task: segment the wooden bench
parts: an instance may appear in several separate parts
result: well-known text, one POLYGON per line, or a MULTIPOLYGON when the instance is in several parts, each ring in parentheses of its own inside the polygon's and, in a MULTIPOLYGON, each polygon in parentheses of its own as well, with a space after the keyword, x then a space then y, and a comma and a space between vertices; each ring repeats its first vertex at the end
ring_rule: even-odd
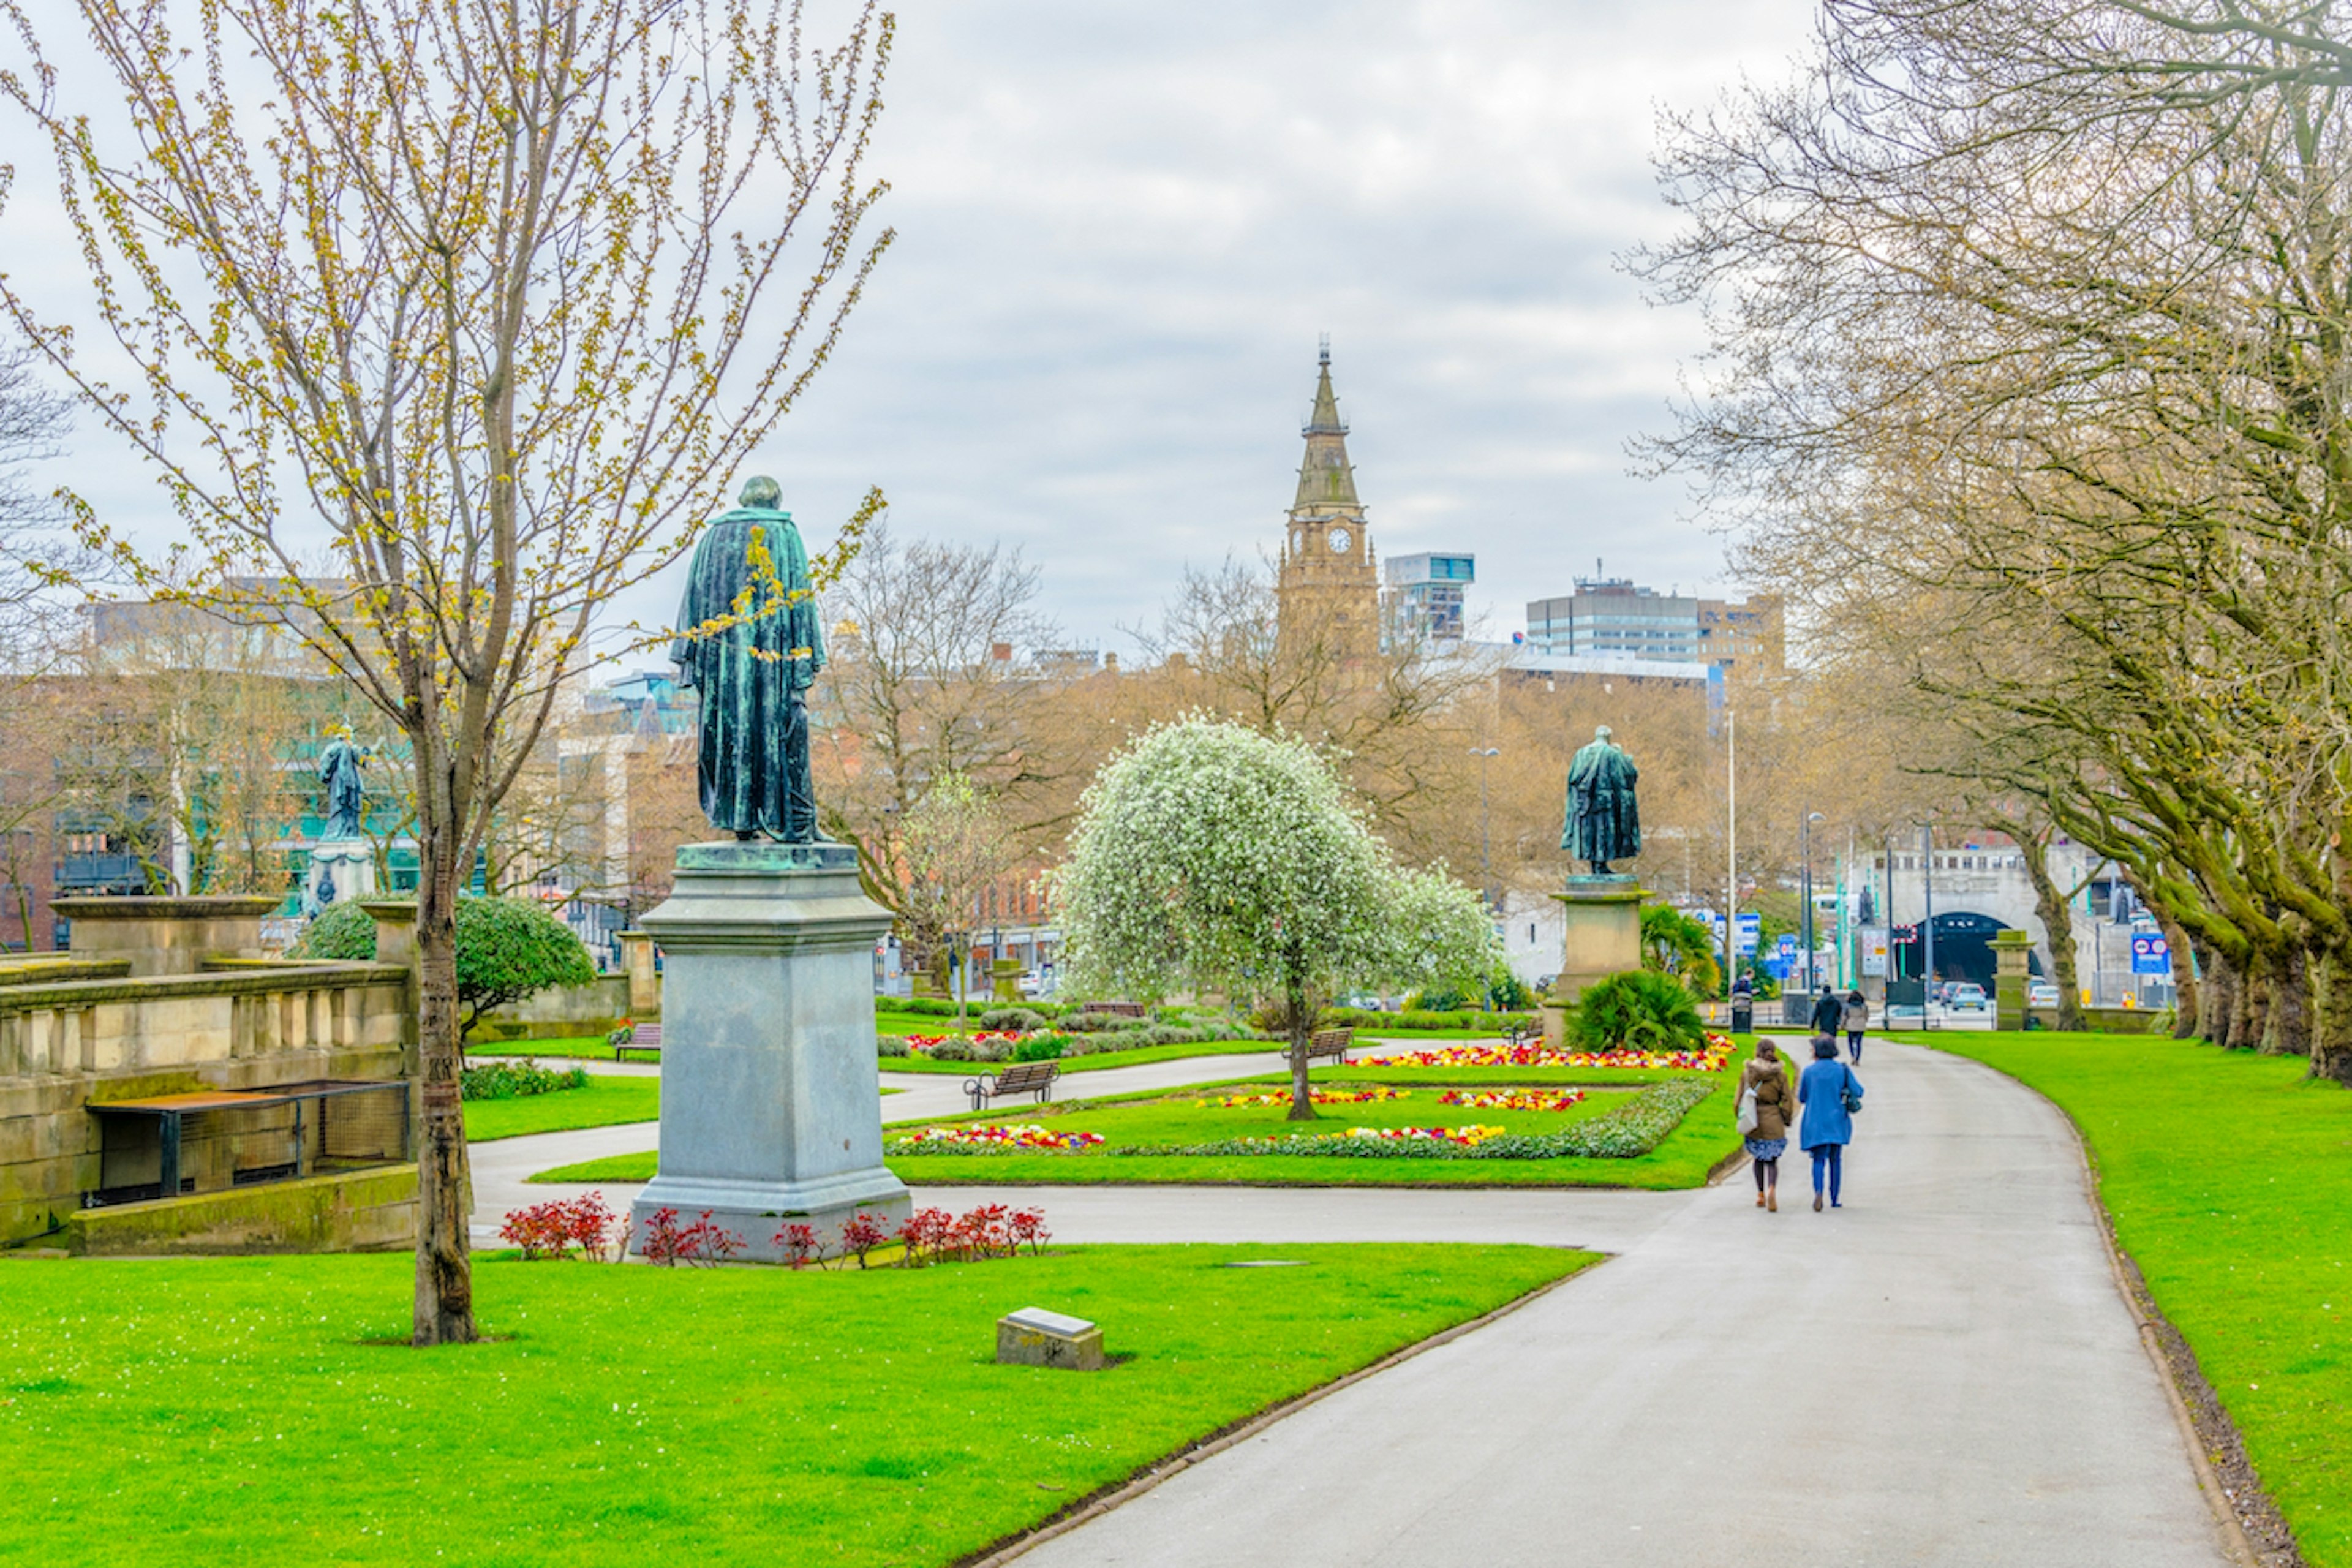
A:
POLYGON ((616 1063, 625 1061, 630 1051, 646 1051, 657 1058, 661 1048, 662 1025, 656 1022, 634 1024, 629 1041, 614 1046, 614 1058, 616 1063))
POLYGON ((1509 1026, 1505 1032, 1506 1044, 1514 1049, 1541 1043, 1545 1038, 1543 1027, 1538 1021, 1509 1026))
POLYGON ((1024 1093, 1034 1094, 1037 1104, 1049 1101, 1051 1088, 1060 1071, 1057 1062, 1043 1060, 1011 1065, 992 1075, 983 1075, 966 1081, 964 1089, 975 1111, 985 1109, 989 1100, 1024 1093))
POLYGON ((1310 1035, 1306 1052, 1309 1067, 1319 1058, 1335 1059, 1344 1066, 1347 1062, 1347 1053, 1352 1043, 1352 1026, 1315 1031, 1310 1035))
POLYGON ((1098 1013, 1111 1016, 1141 1018, 1148 1016, 1148 1009, 1140 1003, 1112 1001, 1086 1003, 1078 1009, 1082 1013, 1098 1013))

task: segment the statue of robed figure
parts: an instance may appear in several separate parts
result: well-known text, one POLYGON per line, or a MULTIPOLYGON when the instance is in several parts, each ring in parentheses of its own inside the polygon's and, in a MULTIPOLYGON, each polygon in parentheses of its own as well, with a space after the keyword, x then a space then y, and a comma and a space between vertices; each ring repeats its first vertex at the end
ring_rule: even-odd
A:
POLYGON ((773 479, 759 476, 744 484, 738 507, 710 522, 694 554, 671 658, 681 668, 681 682, 699 694, 698 785, 701 806, 714 826, 746 839, 761 833, 789 844, 817 841, 805 693, 826 660, 803 543, 773 479))
POLYGON ((1606 725, 1596 728, 1594 740, 1576 752, 1568 773, 1566 824, 1560 847, 1591 865, 1593 875, 1612 875, 1611 861, 1638 856, 1642 845, 1636 793, 1637 769, 1626 752, 1613 743, 1606 725))
POLYGON ((322 786, 321 838, 324 842, 360 837, 364 795, 359 768, 365 753, 353 742, 349 727, 338 727, 320 755, 319 774, 322 786))

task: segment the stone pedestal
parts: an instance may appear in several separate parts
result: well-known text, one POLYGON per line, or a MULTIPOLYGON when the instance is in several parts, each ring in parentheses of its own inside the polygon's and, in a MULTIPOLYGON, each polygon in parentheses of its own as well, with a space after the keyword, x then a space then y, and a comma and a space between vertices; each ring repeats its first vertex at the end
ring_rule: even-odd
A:
POLYGON ((872 987, 872 951, 891 918, 861 892, 854 849, 839 845, 783 845, 751 840, 682 847, 672 897, 641 921, 665 951, 664 1038, 658 1172, 632 1207, 640 1232, 658 1209, 672 1208, 688 1224, 704 1213, 745 1241, 747 1257, 770 1260, 785 1256, 772 1239, 786 1222, 811 1225, 829 1251, 838 1251, 841 1223, 863 1210, 895 1225, 911 1212, 907 1188, 883 1166, 872 987))
POLYGON ((633 1021, 657 1019, 661 1016, 660 974, 656 964, 655 941, 650 931, 631 929, 618 933, 628 985, 628 1015, 633 1021))
POLYGON ((68 950, 75 958, 128 961, 131 976, 189 976, 201 973, 205 960, 213 957, 258 959, 272 956, 261 940, 261 920, 279 908, 279 900, 262 896, 211 896, 178 897, 120 896, 66 897, 51 900, 51 911, 69 921, 68 950))
POLYGON ((2031 932, 2011 928, 1995 933, 1990 940, 1996 960, 1995 1005, 1997 1029, 2018 1030, 2025 1028, 2030 982, 2030 963, 2033 944, 2031 932))
POLYGON ((1024 1000, 1019 989, 1019 980, 1024 969, 1020 960, 1010 958, 992 960, 990 970, 992 980, 992 1002, 1002 1005, 1017 1005, 1024 1000))
POLYGON ((1558 1046, 1564 1035, 1564 1013, 1588 987, 1608 977, 1641 967, 1640 906, 1644 893, 1634 878, 1622 875, 1592 876, 1570 876, 1563 891, 1552 896, 1563 905, 1564 932, 1561 966, 1543 1007, 1547 1042, 1558 1046))
POLYGON ((376 888, 373 847, 364 838, 345 838, 322 841, 310 851, 309 866, 303 875, 303 912, 312 915, 333 904, 373 897, 376 888))

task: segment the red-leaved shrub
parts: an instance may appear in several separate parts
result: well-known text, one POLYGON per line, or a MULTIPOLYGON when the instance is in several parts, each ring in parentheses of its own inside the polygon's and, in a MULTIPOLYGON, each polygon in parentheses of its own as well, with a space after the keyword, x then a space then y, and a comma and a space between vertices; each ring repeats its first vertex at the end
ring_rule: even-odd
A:
POLYGON ((606 1260, 617 1216, 606 1206, 602 1192, 593 1192, 575 1199, 548 1201, 511 1212, 500 1226, 499 1238, 520 1248, 526 1260, 563 1258, 574 1245, 591 1260, 606 1260))
POLYGON ((663 1208, 646 1223, 636 1247, 647 1262, 671 1266, 682 1262, 697 1266, 709 1266, 728 1260, 745 1249, 742 1237, 711 1222, 711 1211, 704 1211, 694 1224, 680 1226, 676 1209, 663 1208))
POLYGON ((782 1249, 791 1267, 795 1269, 803 1268, 817 1257, 820 1247, 819 1239, 814 1226, 804 1223, 786 1223, 772 1238, 772 1244, 782 1249))
POLYGON ((949 1211, 937 1208, 926 1208, 915 1212, 900 1226, 897 1234, 905 1248, 900 1263, 904 1267, 915 1268, 938 1260, 953 1232, 955 1220, 949 1211))
POLYGON ((882 1218, 862 1211, 844 1224, 842 1229, 843 1250, 855 1257, 861 1270, 867 1266, 867 1255, 883 1242, 889 1234, 882 1218))

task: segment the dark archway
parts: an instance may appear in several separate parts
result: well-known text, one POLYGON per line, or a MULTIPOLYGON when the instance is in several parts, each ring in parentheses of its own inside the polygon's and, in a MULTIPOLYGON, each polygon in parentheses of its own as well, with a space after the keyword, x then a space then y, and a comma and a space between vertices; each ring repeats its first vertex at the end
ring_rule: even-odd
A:
MULTIPOLYGON (((1996 918, 1970 911, 1940 912, 1934 917, 1934 953, 1937 982, 1973 982, 1991 994, 1998 969, 1990 939, 2009 927, 1996 918)), ((1925 948, 1917 924, 1895 926, 1891 933, 1892 963, 1899 978, 1916 981, 1921 976, 1925 948)), ((2042 973, 2042 965, 2037 953, 2029 958, 2030 973, 2042 973)))

